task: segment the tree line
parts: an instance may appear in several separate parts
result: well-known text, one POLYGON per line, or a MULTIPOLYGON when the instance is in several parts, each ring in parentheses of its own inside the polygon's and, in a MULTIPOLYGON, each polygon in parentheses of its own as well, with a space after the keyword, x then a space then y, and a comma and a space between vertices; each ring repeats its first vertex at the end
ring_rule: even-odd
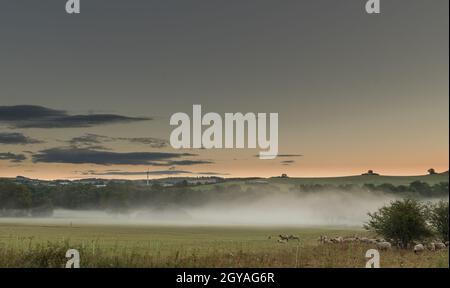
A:
MULTIPOLYGON (((171 205, 181 205, 185 207, 201 206, 213 201, 240 201, 244 199, 254 199, 282 191, 279 186, 268 184, 263 185, 259 184, 248 185, 231 183, 226 185, 218 185, 190 186, 185 183, 181 183, 173 187, 163 187, 157 183, 150 186, 144 186, 132 182, 118 183, 111 182, 106 187, 98 187, 94 185, 73 183, 68 185, 49 186, 45 185, 18 184, 10 180, 2 179, 0 183, 0 216, 16 217, 25 216, 50 216, 55 208, 76 210, 89 209, 101 210, 116 213, 126 213, 130 208, 143 207, 159 208, 171 205)), ((301 195, 305 193, 319 193, 323 191, 352 191, 357 194, 361 189, 397 194, 403 198, 431 198, 448 196, 449 192, 448 182, 431 185, 421 182, 413 182, 408 185, 395 186, 391 184, 385 184, 377 185, 367 184, 362 187, 354 185, 298 185, 291 188, 291 193, 301 195)))

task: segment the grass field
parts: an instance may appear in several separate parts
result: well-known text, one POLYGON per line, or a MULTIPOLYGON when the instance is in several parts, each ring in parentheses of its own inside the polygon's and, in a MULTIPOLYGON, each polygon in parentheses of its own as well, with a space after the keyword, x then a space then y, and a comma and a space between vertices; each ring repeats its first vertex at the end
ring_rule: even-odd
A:
MULTIPOLYGON (((0 224, 0 267, 63 267, 66 261, 65 253, 70 247, 80 250, 81 267, 362 267, 366 266, 365 252, 372 247, 362 244, 319 244, 316 239, 322 234, 337 236, 367 235, 366 231, 355 228, 338 228, 334 227, 314 228, 279 228, 231 227, 183 227, 167 226, 163 227, 153 226, 78 225, 34 224, 15 223, 2 220, 0 224), (281 233, 299 235, 301 242, 291 241, 287 244, 279 244, 274 236, 281 233)), ((449 257, 448 250, 432 252, 428 251, 421 255, 416 255, 411 251, 394 250, 381 253, 381 267, 449 267, 449 257)))

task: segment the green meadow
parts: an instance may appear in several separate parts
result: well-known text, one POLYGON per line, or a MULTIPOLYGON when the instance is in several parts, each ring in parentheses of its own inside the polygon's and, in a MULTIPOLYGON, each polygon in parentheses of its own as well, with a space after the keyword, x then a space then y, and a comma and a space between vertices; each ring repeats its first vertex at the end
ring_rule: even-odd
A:
MULTIPOLYGON (((77 249, 80 253, 81 267, 141 267, 145 268, 158 267, 296 267, 300 268, 317 267, 325 267, 340 268, 349 267, 364 268, 366 261, 365 252, 372 247, 367 244, 354 243, 328 244, 320 244, 316 239, 321 235, 350 237, 355 235, 362 236, 372 236, 360 228, 347 227, 294 228, 290 227, 262 228, 258 227, 154 226, 142 226, 54 224, 30 224, 16 223, 11 219, 2 219, 0 223, 0 267, 38 267, 61 268, 66 264, 65 252, 69 249, 77 249), (292 240, 285 244, 277 242, 277 234, 291 234, 299 237, 300 241, 292 240)), ((434 251, 427 251, 420 255, 416 255, 412 251, 392 249, 381 253, 381 267, 449 267, 448 250, 434 251)))

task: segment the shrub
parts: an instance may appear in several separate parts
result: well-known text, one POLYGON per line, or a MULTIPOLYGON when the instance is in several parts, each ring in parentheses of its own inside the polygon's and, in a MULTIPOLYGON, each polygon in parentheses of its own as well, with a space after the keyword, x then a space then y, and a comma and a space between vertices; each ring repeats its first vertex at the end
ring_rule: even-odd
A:
POLYGON ((366 230, 371 230, 387 239, 391 239, 402 248, 407 248, 409 244, 416 240, 420 240, 431 235, 431 231, 427 223, 427 211, 426 206, 415 200, 407 199, 400 201, 394 201, 388 206, 383 207, 374 213, 369 213, 370 220, 365 226, 366 230))

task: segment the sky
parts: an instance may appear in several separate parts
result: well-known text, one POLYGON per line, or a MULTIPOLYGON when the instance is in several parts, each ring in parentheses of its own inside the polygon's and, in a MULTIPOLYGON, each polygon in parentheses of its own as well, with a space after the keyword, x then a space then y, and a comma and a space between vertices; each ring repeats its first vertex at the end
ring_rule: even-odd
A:
POLYGON ((448 171, 449 145, 449 2, 445 0, 409 0, 381 1, 381 15, 366 15, 363 0, 288 0, 284 1, 264 0, 81 0, 81 15, 66 15, 64 0, 1 0, 0 8, 0 177, 22 176, 45 179, 112 178, 140 179, 150 170, 151 178, 173 176, 269 177, 283 174, 300 177, 319 177, 361 174, 370 169, 385 175, 421 175, 432 167, 439 171, 448 171), (178 112, 192 113, 193 104, 200 104, 205 112, 230 113, 279 113, 279 156, 273 160, 261 160, 256 156, 260 149, 173 149, 168 142, 173 127, 169 125, 170 116, 178 112))

